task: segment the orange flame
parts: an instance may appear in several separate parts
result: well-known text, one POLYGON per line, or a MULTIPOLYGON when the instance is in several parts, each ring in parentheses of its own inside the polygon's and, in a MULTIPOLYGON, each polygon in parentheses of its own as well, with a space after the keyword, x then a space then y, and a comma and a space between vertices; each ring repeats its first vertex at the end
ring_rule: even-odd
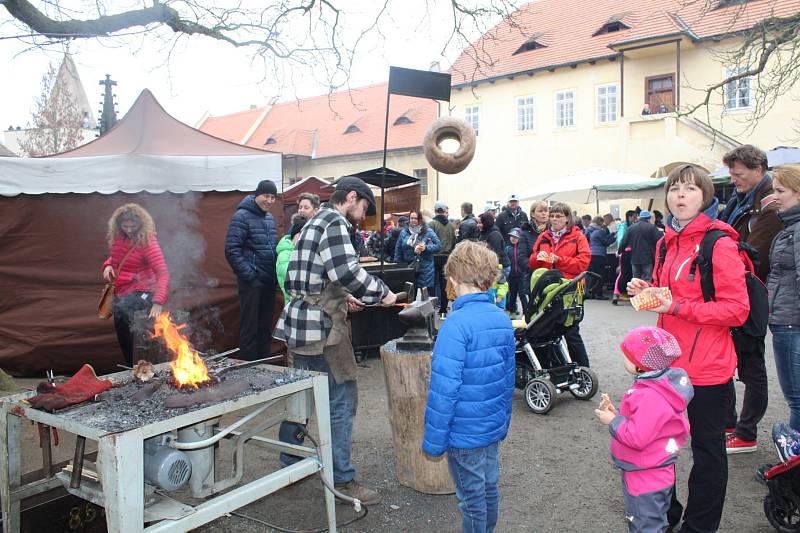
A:
POLYGON ((154 332, 156 337, 161 337, 170 351, 176 354, 176 358, 171 363, 174 378, 179 386, 191 386, 196 388, 201 384, 209 380, 207 368, 204 362, 185 337, 180 332, 187 325, 176 325, 172 323, 167 312, 163 312, 155 319, 154 332))

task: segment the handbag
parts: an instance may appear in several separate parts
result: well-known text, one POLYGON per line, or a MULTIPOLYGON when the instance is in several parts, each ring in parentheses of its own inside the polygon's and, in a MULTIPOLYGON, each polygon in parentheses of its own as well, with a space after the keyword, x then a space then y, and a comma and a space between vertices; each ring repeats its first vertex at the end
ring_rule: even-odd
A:
POLYGON ((421 266, 420 257, 416 256, 414 260, 410 262, 408 266, 412 268, 415 275, 420 274, 422 269, 421 266))
MULTIPOLYGON (((113 315, 113 306, 114 284, 113 279, 112 282, 105 284, 98 306, 98 318, 107 319, 113 315)), ((124 263, 128 256, 133 250, 134 246, 132 245, 121 261, 116 273, 115 278, 119 275, 122 270, 124 263)))

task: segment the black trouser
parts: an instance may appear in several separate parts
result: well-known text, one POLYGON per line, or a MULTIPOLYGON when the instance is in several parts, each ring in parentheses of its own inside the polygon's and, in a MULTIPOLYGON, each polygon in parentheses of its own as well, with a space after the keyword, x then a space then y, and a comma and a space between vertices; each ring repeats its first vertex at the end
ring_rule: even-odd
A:
POLYGON ((439 297, 439 313, 443 314, 447 312, 448 304, 449 303, 446 291, 446 281, 445 270, 444 268, 448 258, 448 255, 439 255, 437 254, 433 256, 435 271, 435 282, 438 292, 439 293, 434 295, 439 297))
POLYGON ((247 283, 238 281, 238 292, 240 299, 240 340, 239 345, 240 351, 236 357, 246 360, 254 360, 270 356, 270 341, 272 329, 272 318, 275 299, 275 285, 259 282, 247 283))
POLYGON ((738 376, 740 381, 744 383, 745 389, 741 413, 737 421, 736 398, 735 388, 732 380, 730 387, 732 401, 729 408, 726 427, 735 429, 735 435, 744 441, 755 441, 757 437, 757 425, 765 414, 768 404, 768 385, 764 354, 765 350, 764 337, 755 337, 736 331, 732 335, 738 359, 738 376))
POLYGON ((724 505, 728 475, 728 467, 725 443, 725 422, 730 401, 730 383, 708 386, 694 386, 694 396, 687 409, 689 418, 693 463, 688 483, 688 496, 685 512, 677 499, 676 490, 673 490, 671 506, 667 514, 670 525, 677 525, 683 513, 683 523, 680 533, 715 532, 719 526, 724 505))
POLYGON ((517 298, 519 298, 521 302, 523 315, 527 312, 530 289, 529 291, 530 278, 529 276, 523 275, 521 276, 509 276, 508 281, 509 288, 506 301, 506 310, 516 314, 517 310, 517 298))
POLYGON ((606 254, 606 262, 604 280, 604 285, 608 288, 613 291, 616 280, 617 274, 617 267, 619 262, 618 258, 616 254, 606 254))
POLYGON ((126 366, 132 366, 133 362, 133 338, 134 312, 141 310, 149 310, 152 306, 152 297, 151 293, 137 291, 121 297, 114 297, 113 304, 113 317, 114 325, 119 345, 123 354, 124 359, 126 366))
POLYGON ((589 267, 589 271, 597 275, 597 277, 589 275, 587 295, 594 297, 603 297, 603 286, 606 264, 606 259, 605 255, 592 255, 589 267))
POLYGON ((568 329, 564 336, 567 346, 569 352, 570 358, 580 366, 589 367, 589 362, 588 355, 579 330, 579 324, 575 324, 568 329))

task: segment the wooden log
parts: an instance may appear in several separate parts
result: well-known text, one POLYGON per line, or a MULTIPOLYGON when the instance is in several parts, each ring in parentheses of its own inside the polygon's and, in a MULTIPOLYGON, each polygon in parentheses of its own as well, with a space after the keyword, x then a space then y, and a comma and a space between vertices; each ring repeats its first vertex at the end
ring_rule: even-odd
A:
POLYGON ((455 490, 449 470, 446 454, 437 458, 430 457, 421 450, 421 446, 424 429, 424 420, 431 369, 431 352, 418 353, 399 352, 386 348, 395 344, 391 342, 380 348, 388 397, 389 416, 395 452, 397 476, 400 484, 426 494, 453 494, 455 490))

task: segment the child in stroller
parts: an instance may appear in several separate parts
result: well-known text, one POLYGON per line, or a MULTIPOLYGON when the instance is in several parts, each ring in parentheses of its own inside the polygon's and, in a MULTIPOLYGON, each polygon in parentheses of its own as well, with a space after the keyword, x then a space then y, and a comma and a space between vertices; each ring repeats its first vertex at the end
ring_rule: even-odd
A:
POLYGON ((766 464, 757 469, 757 479, 765 484, 769 491, 764 500, 764 511, 770 524, 778 531, 783 533, 800 532, 800 433, 794 430, 785 422, 778 422, 773 425, 772 435, 774 444, 779 458, 781 462, 776 465, 766 464))
POLYGON ((552 409, 556 395, 567 389, 575 397, 582 400, 588 400, 594 396, 599 388, 596 374, 589 368, 580 366, 571 360, 562 337, 568 329, 582 320, 585 284, 584 278, 591 273, 585 272, 570 280, 563 278, 561 273, 555 269, 539 268, 532 273, 530 303, 524 320, 513 320, 516 343, 516 388, 524 389, 527 406, 536 414, 545 414, 552 409))

